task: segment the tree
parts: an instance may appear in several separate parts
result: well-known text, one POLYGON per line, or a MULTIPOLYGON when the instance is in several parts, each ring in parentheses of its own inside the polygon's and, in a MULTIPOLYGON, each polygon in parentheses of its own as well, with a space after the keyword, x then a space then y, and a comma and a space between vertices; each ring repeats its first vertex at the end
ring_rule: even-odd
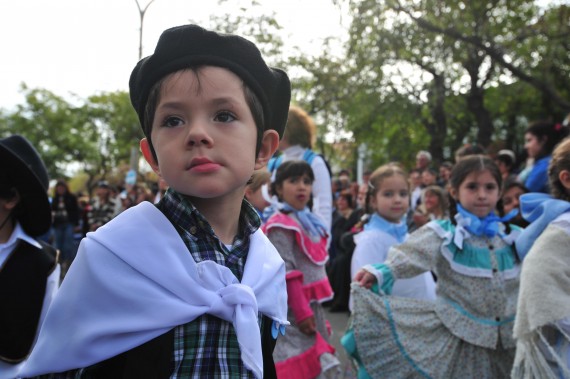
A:
MULTIPOLYGON (((93 160, 98 156, 97 141, 99 139, 98 132, 93 126, 84 111, 82 105, 74 105, 57 95, 45 89, 30 89, 22 84, 22 90, 25 97, 25 103, 17 106, 15 111, 11 113, 6 113, 0 125, 0 133, 4 136, 15 133, 21 134, 30 140, 40 153, 52 178, 67 176, 70 163, 79 164, 88 167, 93 160)), ((79 102, 79 99, 73 99, 79 102)))
MULTIPOLYGON (((555 77, 562 76, 561 83, 568 83, 568 55, 560 46, 565 46, 568 27, 567 7, 560 7, 564 12, 547 11, 542 14, 532 1, 443 2, 435 0, 431 1, 349 0, 352 18, 347 62, 354 60, 356 67, 353 71, 376 80, 385 95, 383 99, 393 96, 407 97, 410 103, 423 110, 414 113, 430 136, 429 149, 437 160, 451 156, 452 151, 469 140, 489 147, 515 120, 519 121, 525 117, 513 117, 513 111, 490 101, 486 97, 498 87, 514 88, 513 83, 519 79, 530 84, 542 96, 543 110, 559 117, 565 103, 563 95, 568 93, 568 86, 556 86, 555 77), (545 56, 555 57, 554 62, 542 62, 545 56), (393 67, 411 67, 406 73, 393 67), (498 59, 497 50, 503 51, 502 60, 498 59), (542 47, 535 52, 531 49, 538 47, 538 40, 542 47), (556 13, 560 16, 555 21, 551 20, 556 13), (551 72, 542 67, 555 68, 551 72)), ((404 109, 384 108, 384 112, 400 112, 404 109)), ((368 85, 359 91, 369 92, 368 85)))
POLYGON ((25 95, 25 103, 17 106, 15 112, 3 114, 0 125, 0 135, 5 136, 16 131, 26 137, 37 147, 45 162, 51 178, 62 177, 67 178, 75 172, 84 172, 88 177, 87 182, 89 189, 94 181, 100 178, 104 178, 128 161, 130 156, 130 147, 139 142, 142 135, 136 114, 130 104, 129 95, 125 92, 103 93, 91 96, 86 100, 75 99, 76 105, 45 89, 29 89, 23 85, 22 90, 25 95))

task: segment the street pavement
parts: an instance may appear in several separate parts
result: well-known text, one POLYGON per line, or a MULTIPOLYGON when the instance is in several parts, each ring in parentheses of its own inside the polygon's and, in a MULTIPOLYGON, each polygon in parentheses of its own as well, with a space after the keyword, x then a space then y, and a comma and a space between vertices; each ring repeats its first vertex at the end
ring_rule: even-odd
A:
POLYGON ((337 358, 341 361, 342 371, 341 379, 352 379, 356 378, 352 364, 346 352, 340 343, 340 339, 345 333, 349 319, 349 312, 330 312, 328 308, 325 307, 325 314, 331 326, 332 331, 332 335, 330 339, 331 344, 335 347, 337 358))

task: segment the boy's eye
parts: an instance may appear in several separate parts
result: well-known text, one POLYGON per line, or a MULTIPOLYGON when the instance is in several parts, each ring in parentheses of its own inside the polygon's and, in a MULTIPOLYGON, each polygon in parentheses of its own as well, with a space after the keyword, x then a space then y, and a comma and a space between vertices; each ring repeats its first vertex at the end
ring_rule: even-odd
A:
POLYGON ((392 197, 394 195, 392 191, 387 191, 383 193, 383 196, 386 197, 392 197))
POLYGON ((175 127, 181 125, 183 122, 183 120, 178 117, 173 116, 169 116, 163 121, 162 126, 167 127, 175 127))
POLYGON ((311 179, 306 177, 303 179, 303 183, 306 185, 311 185, 312 183, 311 179))
POLYGON ((498 187, 494 184, 487 184, 486 187, 487 190, 492 191, 496 189, 498 187))
POLYGON ((471 183, 467 185, 466 188, 470 190, 475 190, 477 189, 477 185, 475 183, 471 183))
POLYGON ((237 119, 236 118, 231 112, 225 111, 221 111, 223 112, 218 112, 214 118, 215 121, 223 123, 228 123, 233 121, 237 119))
POLYGON ((408 191, 401 191, 400 193, 400 197, 407 197, 409 195, 408 191))

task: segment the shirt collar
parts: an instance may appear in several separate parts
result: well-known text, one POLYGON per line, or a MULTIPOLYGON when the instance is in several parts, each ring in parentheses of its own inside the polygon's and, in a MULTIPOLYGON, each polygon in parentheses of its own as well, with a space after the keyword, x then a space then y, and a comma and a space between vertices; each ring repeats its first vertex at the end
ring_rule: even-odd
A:
POLYGON ((294 145, 285 149, 283 152, 286 155, 291 155, 300 154, 302 153, 307 149, 299 145, 294 145))
POLYGON ((13 231, 10 237, 6 243, 0 245, 0 249, 7 249, 15 245, 19 241, 17 240, 22 240, 33 246, 41 249, 41 246, 38 241, 37 241, 26 233, 21 226, 19 222, 17 222, 13 231))
MULTIPOLYGON (((199 230, 210 235, 215 236, 215 232, 209 223, 195 207, 187 197, 169 188, 159 203, 159 207, 171 222, 175 225, 187 231, 195 230, 199 230)), ((261 225, 261 220, 255 208, 244 199, 242 201, 237 238, 241 239, 254 233, 261 225)))

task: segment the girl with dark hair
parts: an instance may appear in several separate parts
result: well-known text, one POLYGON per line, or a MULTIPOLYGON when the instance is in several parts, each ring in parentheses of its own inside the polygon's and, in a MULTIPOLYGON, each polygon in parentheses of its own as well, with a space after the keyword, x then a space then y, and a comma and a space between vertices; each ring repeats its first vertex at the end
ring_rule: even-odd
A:
POLYGON ((312 185, 315 178, 310 165, 302 160, 284 161, 277 169, 274 181, 271 187, 273 194, 277 196, 278 203, 273 205, 277 212, 270 217, 262 228, 285 262, 288 303, 288 320, 291 324, 285 335, 280 337, 277 341, 273 355, 277 373, 277 377, 314 378, 320 375, 336 375, 340 363, 334 354, 334 349, 329 343, 329 335, 322 303, 331 299, 333 295, 325 269, 325 265, 328 259, 326 227, 321 219, 310 211, 307 205, 311 197, 312 185))
POLYGON ((536 121, 529 126, 525 132, 525 148, 529 157, 534 159, 534 164, 524 183, 530 192, 538 192, 549 193, 547 169, 550 161, 552 152, 557 144, 569 135, 568 126, 558 123, 554 123, 550 121, 536 121))
POLYGON ((352 324, 360 359, 371 376, 393 377, 466 378, 504 378, 510 375, 515 352, 512 331, 519 285, 519 263, 513 245, 514 235, 503 222, 513 216, 502 217, 500 198, 502 179, 500 172, 493 160, 483 155, 471 155, 460 159, 452 170, 449 187, 450 199, 450 220, 434 220, 412 233, 404 243, 392 247, 384 264, 367 265, 357 273, 353 287, 353 307, 352 324), (403 278, 408 278, 431 270, 438 277, 436 302, 390 296, 394 282, 403 278))

